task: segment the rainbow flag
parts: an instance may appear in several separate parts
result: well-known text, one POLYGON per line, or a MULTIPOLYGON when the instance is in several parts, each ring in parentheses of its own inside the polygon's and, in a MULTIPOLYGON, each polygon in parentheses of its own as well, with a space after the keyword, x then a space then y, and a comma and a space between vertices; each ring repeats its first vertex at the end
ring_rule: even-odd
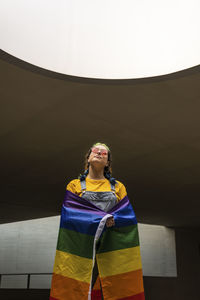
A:
POLYGON ((103 211, 88 201, 67 190, 63 204, 54 266, 51 287, 50 300, 94 300, 101 299, 101 295, 99 281, 101 282, 104 300, 113 300, 117 299, 126 300, 145 300, 144 294, 142 268, 138 234, 137 221, 133 209, 127 196, 119 202, 107 213, 103 211), (91 284, 92 280, 92 271, 96 256, 99 272, 99 276, 92 290, 91 284), (115 226, 108 228, 105 225, 106 221, 110 216, 114 216, 115 226))

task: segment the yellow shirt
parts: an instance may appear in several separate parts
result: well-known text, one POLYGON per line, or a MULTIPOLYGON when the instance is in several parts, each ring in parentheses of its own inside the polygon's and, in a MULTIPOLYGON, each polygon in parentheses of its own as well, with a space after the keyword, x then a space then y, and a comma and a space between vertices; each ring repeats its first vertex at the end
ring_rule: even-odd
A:
MULTIPOLYGON (((87 191, 102 192, 107 191, 111 191, 111 187, 110 182, 108 179, 104 179, 96 180, 90 179, 86 177, 86 189, 87 191)), ((66 188, 66 190, 68 190, 76 194, 81 197, 82 195, 80 179, 75 179, 71 181, 70 181, 66 188)), ((117 198, 118 201, 122 200, 127 194, 125 186, 120 182, 119 181, 115 181, 117 182, 115 185, 115 191, 117 198)))

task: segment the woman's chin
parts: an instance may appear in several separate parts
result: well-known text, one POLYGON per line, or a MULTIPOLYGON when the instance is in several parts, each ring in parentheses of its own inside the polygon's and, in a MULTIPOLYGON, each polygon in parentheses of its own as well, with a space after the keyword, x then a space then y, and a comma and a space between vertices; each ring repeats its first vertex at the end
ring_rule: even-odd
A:
POLYGON ((102 159, 101 159, 95 158, 97 159, 94 159, 89 163, 94 166, 97 165, 99 166, 100 165, 104 166, 104 163, 102 159))

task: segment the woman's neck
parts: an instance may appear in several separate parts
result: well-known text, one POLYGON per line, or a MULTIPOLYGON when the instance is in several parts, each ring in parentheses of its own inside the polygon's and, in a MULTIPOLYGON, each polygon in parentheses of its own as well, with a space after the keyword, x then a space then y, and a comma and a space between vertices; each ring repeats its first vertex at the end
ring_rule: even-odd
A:
POLYGON ((99 169, 94 167, 90 165, 89 168, 89 172, 87 177, 90 179, 99 180, 101 179, 105 179, 104 172, 104 168, 102 169, 103 168, 99 168, 99 169))

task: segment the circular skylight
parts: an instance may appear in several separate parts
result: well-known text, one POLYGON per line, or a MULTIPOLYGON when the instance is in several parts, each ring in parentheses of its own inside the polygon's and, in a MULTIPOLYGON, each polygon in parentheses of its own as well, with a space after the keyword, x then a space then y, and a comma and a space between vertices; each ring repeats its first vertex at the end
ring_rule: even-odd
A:
POLYGON ((169 0, 165 1, 157 0, 49 0, 1 0, 0 24, 1 48, 8 53, 37 66, 53 71, 70 75, 93 78, 115 79, 142 78, 167 74, 188 68, 199 64, 200 60, 200 0, 169 0))

